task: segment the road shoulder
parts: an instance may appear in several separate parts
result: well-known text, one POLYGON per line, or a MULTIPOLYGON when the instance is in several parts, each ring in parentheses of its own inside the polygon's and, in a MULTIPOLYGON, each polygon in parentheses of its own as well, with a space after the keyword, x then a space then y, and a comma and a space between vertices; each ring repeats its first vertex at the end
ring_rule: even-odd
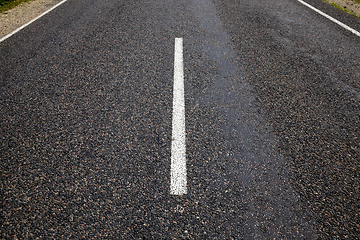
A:
POLYGON ((33 0, 35 1, 27 2, 23 3, 16 7, 4 13, 0 14, 0 38, 1 38, 14 31, 18 28, 35 18, 55 5, 61 1, 59 0, 33 0))

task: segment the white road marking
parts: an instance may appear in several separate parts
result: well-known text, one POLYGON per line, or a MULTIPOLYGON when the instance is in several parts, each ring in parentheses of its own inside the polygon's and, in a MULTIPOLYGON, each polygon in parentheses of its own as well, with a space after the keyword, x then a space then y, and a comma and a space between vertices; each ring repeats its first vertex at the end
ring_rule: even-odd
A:
POLYGON ((301 0, 298 0, 299 2, 313 10, 327 18, 341 26, 346 29, 350 31, 356 35, 360 37, 360 32, 359 32, 352 28, 339 21, 332 17, 326 14, 312 6, 305 2, 301 0))
POLYGON ((180 195, 187 194, 186 162, 185 128, 185 112, 184 89, 184 81, 183 58, 183 38, 176 38, 175 41, 174 72, 173 102, 172 136, 171 155, 171 177, 170 194, 175 195, 180 195))
POLYGON ((1 42, 5 40, 21 30, 37 20, 45 15, 51 11, 67 1, 68 0, 64 0, 62 1, 46 11, 37 17, 28 22, 20 27, 9 34, 0 39, 0 43, 1 42))

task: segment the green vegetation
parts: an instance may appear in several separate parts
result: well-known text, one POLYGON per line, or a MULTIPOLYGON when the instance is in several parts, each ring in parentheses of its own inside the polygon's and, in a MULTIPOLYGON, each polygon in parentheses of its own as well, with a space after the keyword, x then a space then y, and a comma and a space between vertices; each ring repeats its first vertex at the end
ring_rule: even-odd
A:
POLYGON ((347 9, 346 9, 339 5, 335 3, 331 3, 331 5, 337 8, 350 14, 356 17, 360 17, 360 16, 358 16, 354 13, 350 11, 347 9))
MULTIPOLYGON (((346 9, 339 5, 335 3, 331 3, 327 0, 324 0, 324 1, 333 6, 339 9, 352 15, 359 18, 360 16, 359 16, 352 12, 347 9, 346 9)), ((353 0, 354 2, 359 3, 360 3, 360 0, 353 0)))
POLYGON ((33 0, 0 0, 0 13, 2 13, 15 7, 21 3, 24 2, 28 2, 33 0))

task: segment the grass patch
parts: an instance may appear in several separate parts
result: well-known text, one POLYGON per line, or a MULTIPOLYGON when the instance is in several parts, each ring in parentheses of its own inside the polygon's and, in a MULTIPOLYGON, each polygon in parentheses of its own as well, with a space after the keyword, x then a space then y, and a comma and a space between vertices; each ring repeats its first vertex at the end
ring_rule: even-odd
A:
MULTIPOLYGON (((346 9, 339 5, 335 3, 331 3, 327 0, 322 0, 329 4, 339 9, 352 15, 356 17, 360 18, 360 16, 359 16, 352 12, 347 9, 346 9)), ((353 0, 354 2, 359 3, 360 3, 360 0, 353 0)))
POLYGON ((17 6, 23 2, 28 2, 33 0, 0 0, 0 13, 2 13, 11 9, 17 6))

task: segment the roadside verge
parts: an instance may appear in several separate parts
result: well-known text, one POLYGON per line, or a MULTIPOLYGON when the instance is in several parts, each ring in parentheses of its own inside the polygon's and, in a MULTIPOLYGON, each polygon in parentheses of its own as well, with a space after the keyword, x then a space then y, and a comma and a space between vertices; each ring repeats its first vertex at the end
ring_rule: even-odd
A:
POLYGON ((360 3, 356 3, 355 1, 351 0, 322 0, 329 4, 339 9, 357 17, 360 17, 360 3))

